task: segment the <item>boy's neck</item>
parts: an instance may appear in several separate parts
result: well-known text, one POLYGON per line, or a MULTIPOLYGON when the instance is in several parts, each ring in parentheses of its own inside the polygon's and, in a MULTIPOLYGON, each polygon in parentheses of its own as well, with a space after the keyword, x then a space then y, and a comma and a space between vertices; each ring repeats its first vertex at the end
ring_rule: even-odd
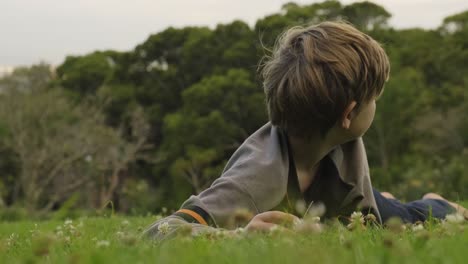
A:
POLYGON ((333 130, 324 137, 317 133, 308 139, 303 139, 288 135, 289 140, 296 168, 296 170, 304 172, 314 172, 320 162, 336 145, 340 144, 334 135, 333 130))

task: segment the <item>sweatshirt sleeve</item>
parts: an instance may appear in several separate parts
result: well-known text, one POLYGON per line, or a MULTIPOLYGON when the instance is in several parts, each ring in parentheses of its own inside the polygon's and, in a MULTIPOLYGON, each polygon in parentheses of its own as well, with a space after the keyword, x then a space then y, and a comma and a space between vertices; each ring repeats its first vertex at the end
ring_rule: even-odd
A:
POLYGON ((151 237, 162 237, 161 230, 167 234, 166 229, 173 230, 178 229, 185 224, 184 228, 189 229, 187 225, 191 226, 195 233, 208 232, 221 228, 233 229, 247 224, 254 215, 271 209, 281 201, 286 192, 288 168, 280 135, 276 129, 269 124, 261 128, 246 140, 236 151, 228 162, 221 176, 207 189, 197 195, 193 195, 183 203, 180 209, 172 215, 156 222, 144 232, 151 237))
POLYGON ((234 228, 246 223, 252 217, 259 212, 257 208, 254 200, 251 194, 243 185, 243 178, 241 174, 234 175, 230 175, 226 173, 212 184, 212 186, 196 196, 192 196, 182 205, 180 210, 175 213, 189 221, 211 226, 227 228, 234 228), (235 220, 237 214, 242 214, 244 222, 240 223, 242 219, 235 220))
POLYGON ((166 239, 176 236, 179 233, 188 232, 192 235, 198 235, 204 233, 216 231, 216 228, 225 228, 232 229, 246 224, 258 211, 252 198, 248 192, 236 181, 236 177, 230 177, 222 176, 215 181, 212 186, 196 196, 192 195, 189 199, 185 201, 179 210, 173 214, 157 221, 148 227, 144 232, 144 236, 160 241, 166 239))

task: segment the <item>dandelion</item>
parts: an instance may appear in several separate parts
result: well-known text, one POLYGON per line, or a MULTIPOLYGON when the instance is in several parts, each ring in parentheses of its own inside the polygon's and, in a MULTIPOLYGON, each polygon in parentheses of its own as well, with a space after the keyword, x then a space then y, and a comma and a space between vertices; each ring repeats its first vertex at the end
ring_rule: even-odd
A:
POLYGON ((97 242, 96 245, 99 248, 108 247, 110 246, 110 242, 106 240, 101 240, 97 242))
POLYGON ((169 233, 170 229, 169 223, 167 221, 162 223, 158 226, 158 231, 162 234, 164 235, 168 233, 169 233))

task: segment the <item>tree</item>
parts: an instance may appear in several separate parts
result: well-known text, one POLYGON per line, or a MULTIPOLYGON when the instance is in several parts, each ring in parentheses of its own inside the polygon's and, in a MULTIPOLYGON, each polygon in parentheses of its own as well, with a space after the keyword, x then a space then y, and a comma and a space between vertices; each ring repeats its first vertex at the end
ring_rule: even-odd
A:
POLYGON ((258 20, 255 25, 254 30, 261 39, 263 45, 269 48, 273 46, 276 39, 283 31, 292 26, 301 26, 311 24, 316 24, 323 21, 330 20, 338 20, 341 16, 341 11, 342 7, 339 1, 330 0, 302 6, 294 3, 288 3, 283 6, 280 13, 270 15, 258 20))
POLYGON ((204 79, 183 92, 183 106, 178 112, 166 116, 164 128, 165 139, 161 154, 166 156, 171 168, 171 177, 185 177, 191 184, 195 192, 199 192, 206 188, 219 175, 225 163, 234 150, 253 132, 261 126, 266 120, 266 115, 263 102, 263 93, 251 79, 250 73, 244 70, 232 69, 224 75, 215 75, 204 79))
POLYGON ((393 74, 385 87, 383 95, 377 102, 377 109, 373 124, 365 136, 366 147, 368 151, 369 162, 373 168, 379 168, 374 172, 377 174, 374 178, 377 184, 390 185, 392 181, 396 180, 402 175, 396 175, 394 168, 399 164, 404 153, 410 152, 414 146, 418 136, 415 132, 414 126, 409 125, 415 123, 419 115, 427 112, 428 102, 432 98, 426 89, 423 74, 415 68, 404 68, 393 74))
POLYGON ((44 63, 39 64, 28 67, 21 67, 17 68, 10 74, 0 79, 0 94, 9 92, 13 90, 28 93, 40 91, 47 89, 49 87, 50 83, 54 77, 54 74, 51 66, 44 63))
POLYGON ((85 56, 78 57, 72 56, 68 56, 63 64, 58 67, 57 70, 58 83, 65 88, 81 95, 90 94, 94 94, 98 88, 106 82, 112 75, 115 64, 115 60, 114 58, 118 56, 118 53, 113 51, 101 52, 97 51, 85 56))
POLYGON ((29 69, 22 69, 2 81, 3 92, 0 96, 0 127, 4 134, 0 138, 0 146, 4 149, 11 151, 11 155, 21 167, 10 191, 13 203, 21 203, 31 210, 40 209, 46 211, 63 202, 76 192, 84 193, 85 189, 97 196, 81 197, 82 201, 87 202, 89 206, 101 206, 113 197, 119 185, 121 178, 131 163, 138 159, 142 159, 141 152, 148 148, 146 142, 149 128, 141 108, 135 108, 130 119, 130 132, 112 129, 106 125, 104 116, 95 101, 83 101, 79 104, 71 103, 62 89, 35 87, 48 82, 49 74, 39 75, 46 79, 37 79, 37 69, 49 68, 43 65, 29 69), (21 80, 21 86, 17 85, 17 80, 21 80))
POLYGON ((386 27, 388 20, 391 16, 391 14, 383 8, 383 7, 368 1, 359 2, 353 3, 344 7, 342 11, 342 16, 350 22, 360 29, 369 31, 370 30, 386 27))

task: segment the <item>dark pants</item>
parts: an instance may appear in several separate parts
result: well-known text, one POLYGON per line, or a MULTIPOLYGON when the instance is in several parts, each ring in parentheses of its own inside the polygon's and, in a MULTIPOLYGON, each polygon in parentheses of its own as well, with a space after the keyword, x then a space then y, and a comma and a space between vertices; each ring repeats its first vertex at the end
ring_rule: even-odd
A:
POLYGON ((404 203, 394 199, 387 199, 377 190, 373 189, 373 191, 378 209, 384 223, 391 217, 400 217, 404 222, 413 223, 417 221, 421 221, 423 222, 430 217, 442 219, 448 214, 452 213, 456 210, 445 201, 436 199, 415 200, 415 201, 404 203))

